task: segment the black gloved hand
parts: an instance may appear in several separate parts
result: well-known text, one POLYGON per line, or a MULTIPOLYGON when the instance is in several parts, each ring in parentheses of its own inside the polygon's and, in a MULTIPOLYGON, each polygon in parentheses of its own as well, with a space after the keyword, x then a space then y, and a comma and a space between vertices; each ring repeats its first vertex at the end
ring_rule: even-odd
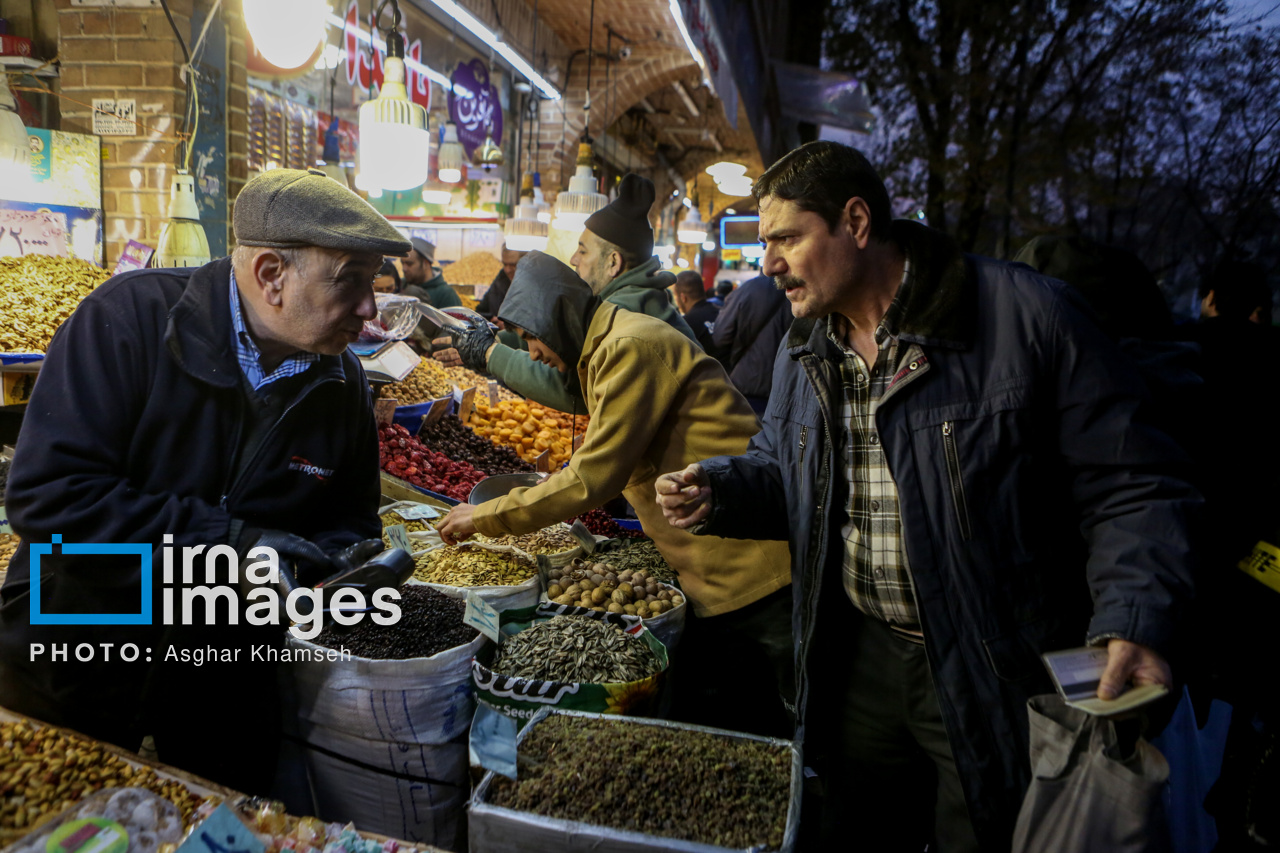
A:
POLYGON ((385 543, 380 539, 367 539, 356 543, 340 551, 331 557, 330 561, 336 574, 343 574, 360 566, 385 549, 385 543))
POLYGON ((245 527, 237 540, 236 549, 242 561, 246 559, 250 550, 256 547, 268 547, 274 549, 280 561, 283 575, 289 575, 288 565, 294 566, 294 576, 302 583, 309 586, 304 577, 329 575, 331 559, 315 544, 297 535, 285 531, 245 527))
POLYGON ((494 333, 487 322, 472 319, 465 331, 457 332, 449 330, 464 366, 474 371, 483 372, 487 370, 487 352, 497 341, 494 333))

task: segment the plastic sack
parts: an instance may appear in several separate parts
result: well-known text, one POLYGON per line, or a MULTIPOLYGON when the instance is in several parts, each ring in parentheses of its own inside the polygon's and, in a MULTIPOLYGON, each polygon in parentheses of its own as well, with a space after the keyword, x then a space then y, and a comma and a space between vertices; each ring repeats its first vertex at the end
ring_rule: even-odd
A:
POLYGON ((358 341, 367 342, 397 341, 407 338, 417 326, 421 316, 419 308, 420 302, 414 297, 395 294, 380 293, 375 295, 378 312, 378 316, 366 322, 358 341))

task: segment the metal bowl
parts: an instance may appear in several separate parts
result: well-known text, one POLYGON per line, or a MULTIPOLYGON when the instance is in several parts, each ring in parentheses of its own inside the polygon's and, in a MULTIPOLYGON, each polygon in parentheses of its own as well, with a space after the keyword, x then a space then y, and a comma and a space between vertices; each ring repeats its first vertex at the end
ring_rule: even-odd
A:
POLYGON ((504 474, 487 477, 475 486, 469 496, 468 503, 477 505, 505 495, 517 488, 535 486, 544 479, 544 475, 530 472, 504 474))

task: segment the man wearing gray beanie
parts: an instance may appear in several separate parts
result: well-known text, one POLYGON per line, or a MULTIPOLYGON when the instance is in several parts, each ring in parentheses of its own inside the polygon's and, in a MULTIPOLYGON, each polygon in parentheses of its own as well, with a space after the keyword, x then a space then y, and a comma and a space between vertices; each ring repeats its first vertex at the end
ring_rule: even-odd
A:
MULTIPOLYGON (((570 264, 600 299, 632 312, 646 314, 665 322, 697 343, 696 337, 674 305, 668 289, 676 281, 673 274, 661 270, 659 261, 653 254, 653 231, 648 216, 656 196, 653 181, 630 172, 620 182, 616 199, 589 217, 570 264)), ((459 353, 466 367, 493 374, 514 390, 540 403, 564 412, 586 411, 581 392, 572 380, 567 387, 557 371, 547 365, 529 360, 525 353, 498 343, 491 330, 477 325, 458 342, 459 353)))
POLYGON ((233 222, 238 243, 233 255, 196 268, 135 270, 114 277, 95 289, 59 329, 47 352, 19 435, 8 484, 7 515, 23 542, 12 559, 0 606, 0 705, 132 750, 152 735, 160 760, 247 793, 268 794, 280 741, 275 663, 289 622, 278 595, 274 617, 261 611, 266 589, 241 587, 231 574, 242 560, 259 567, 273 548, 280 574, 292 572, 306 587, 381 550, 377 435, 367 378, 348 346, 376 313, 372 283, 385 255, 404 255, 410 244, 366 202, 322 173, 280 169, 251 180, 236 199, 233 222), (108 650, 85 659, 31 656, 30 649, 67 647, 108 650), (134 546, 132 555, 105 549, 134 546))

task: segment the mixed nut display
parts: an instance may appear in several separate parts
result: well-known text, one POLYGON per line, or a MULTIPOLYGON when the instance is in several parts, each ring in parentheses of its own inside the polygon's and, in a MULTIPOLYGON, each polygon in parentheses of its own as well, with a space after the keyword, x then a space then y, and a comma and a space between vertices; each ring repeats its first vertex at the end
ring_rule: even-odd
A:
POLYGON ((432 358, 423 358, 403 380, 383 385, 379 392, 380 399, 395 399, 399 405, 414 405, 449 396, 453 393, 453 384, 444 367, 432 358))

